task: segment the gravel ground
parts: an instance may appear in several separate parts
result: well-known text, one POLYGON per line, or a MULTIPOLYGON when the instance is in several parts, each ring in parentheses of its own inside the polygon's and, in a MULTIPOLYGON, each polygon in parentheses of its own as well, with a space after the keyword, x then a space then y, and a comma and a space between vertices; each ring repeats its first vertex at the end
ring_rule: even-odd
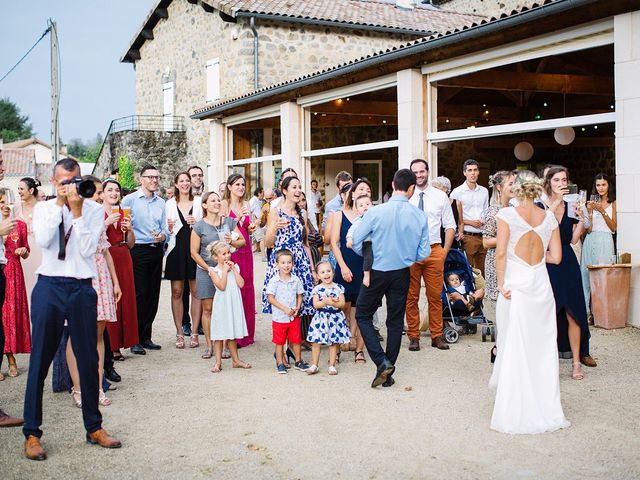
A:
MULTIPOLYGON (((107 450, 85 444, 80 410, 72 406, 69 394, 51 394, 50 379, 45 384, 43 442, 50 458, 45 462, 31 462, 22 456, 23 439, 20 428, 0 430, 0 479, 108 478, 112 479, 147 478, 256 478, 307 479, 332 477, 355 479, 409 478, 504 479, 640 479, 640 347, 640 330, 629 328, 612 331, 592 329, 592 354, 600 364, 594 369, 586 369, 584 381, 572 381, 570 360, 561 360, 561 390, 565 414, 573 425, 566 430, 535 436, 510 436, 489 430, 493 396, 487 387, 490 371, 489 354, 490 344, 481 342, 480 335, 464 336, 448 352, 430 348, 429 337, 424 337, 421 352, 408 352, 406 338, 397 366, 395 387, 370 389, 374 368, 370 360, 365 366, 353 364, 353 353, 345 353, 336 377, 326 375, 327 352, 323 352, 321 373, 312 377, 296 371, 284 376, 274 373, 269 318, 258 315, 255 345, 241 351, 242 358, 255 366, 250 370, 232 369, 228 360, 219 375, 209 373, 213 362, 200 359, 203 348, 176 351, 169 304, 169 284, 163 281, 161 308, 155 323, 153 340, 163 345, 163 350, 136 357, 126 352, 127 360, 116 365, 123 380, 110 395, 114 404, 103 409, 105 428, 124 442, 121 450, 107 450)), ((29 358, 22 354, 18 359, 21 376, 0 382, 0 405, 10 414, 20 414, 29 358)), ((256 278, 263 279, 265 263, 256 260, 256 278)))

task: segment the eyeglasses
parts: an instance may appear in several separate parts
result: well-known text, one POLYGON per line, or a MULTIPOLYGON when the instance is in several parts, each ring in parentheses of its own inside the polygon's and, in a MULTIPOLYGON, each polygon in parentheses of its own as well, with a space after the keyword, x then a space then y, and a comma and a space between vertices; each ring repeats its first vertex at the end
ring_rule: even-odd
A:
POLYGON ((160 176, 144 175, 143 174, 142 178, 146 178, 150 180, 159 181, 161 177, 160 176))

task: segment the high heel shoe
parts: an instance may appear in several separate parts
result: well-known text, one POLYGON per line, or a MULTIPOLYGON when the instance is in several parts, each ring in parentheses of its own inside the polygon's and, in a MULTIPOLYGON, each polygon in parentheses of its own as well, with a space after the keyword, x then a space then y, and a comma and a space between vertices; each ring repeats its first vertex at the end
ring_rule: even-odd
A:
POLYGON ((108 406, 112 403, 110 399, 108 398, 103 390, 100 390, 99 393, 99 404, 102 406, 108 406))
POLYGON ((497 350, 497 347, 494 345, 490 352, 490 360, 492 364, 495 363, 497 350))
POLYGON ((73 387, 71 390, 71 394, 73 403, 76 407, 81 408, 82 406, 81 396, 81 392, 76 390, 73 387))
POLYGON ((285 354, 286 352, 287 361, 288 363, 292 363, 291 360, 293 359, 295 363, 295 356, 289 347, 288 349, 287 347, 285 354))

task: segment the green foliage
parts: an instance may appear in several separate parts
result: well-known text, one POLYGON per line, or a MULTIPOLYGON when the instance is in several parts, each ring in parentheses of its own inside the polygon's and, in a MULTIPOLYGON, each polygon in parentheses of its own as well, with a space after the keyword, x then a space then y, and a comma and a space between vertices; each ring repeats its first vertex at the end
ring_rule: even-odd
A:
POLYGON ((123 189, 129 190, 133 190, 137 187, 137 183, 135 179, 135 168, 133 164, 126 155, 121 155, 118 160, 118 175, 119 181, 123 189))
POLYGON ((99 134, 97 134, 94 140, 85 143, 81 140, 76 138, 69 141, 69 142, 66 146, 69 154, 77 158, 79 162, 90 163, 94 163, 97 161, 103 141, 103 137, 99 134))
POLYGON ((0 100, 0 137, 6 143, 12 142, 18 140, 29 138, 33 136, 32 126, 28 122, 28 116, 21 116, 19 108, 6 97, 0 100))

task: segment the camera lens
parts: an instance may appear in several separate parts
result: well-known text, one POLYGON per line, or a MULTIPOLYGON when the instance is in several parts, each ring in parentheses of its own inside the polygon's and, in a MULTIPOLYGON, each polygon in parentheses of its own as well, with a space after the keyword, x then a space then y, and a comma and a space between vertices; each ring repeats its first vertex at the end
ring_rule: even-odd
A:
POLYGON ((95 184, 90 180, 84 180, 77 183, 77 188, 78 194, 82 197, 87 198, 91 198, 95 194, 96 188, 95 184))

